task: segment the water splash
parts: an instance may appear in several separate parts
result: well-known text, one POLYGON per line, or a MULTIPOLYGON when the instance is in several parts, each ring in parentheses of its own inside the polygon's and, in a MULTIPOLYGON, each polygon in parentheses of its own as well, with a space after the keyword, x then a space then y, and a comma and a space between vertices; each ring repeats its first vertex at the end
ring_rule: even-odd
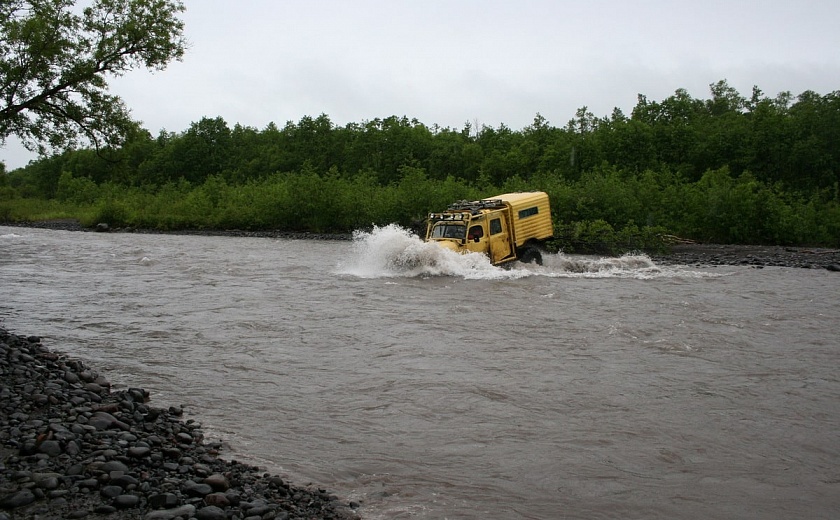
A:
POLYGON ((432 243, 425 242, 415 234, 394 224, 367 231, 355 231, 353 238, 353 252, 348 260, 340 268, 340 273, 366 278, 389 278, 435 276, 454 276, 469 279, 513 279, 534 276, 579 278, 623 278, 646 279, 685 276, 693 277, 701 274, 676 268, 663 268, 655 264, 646 254, 629 254, 619 257, 604 258, 592 256, 553 254, 543 253, 544 265, 513 263, 505 268, 493 266, 485 255, 477 253, 459 254, 432 243))
POLYGON ((638 253, 626 254, 620 257, 601 257, 577 255, 566 255, 561 252, 555 255, 544 255, 544 275, 555 277, 602 278, 609 277, 645 279, 666 276, 670 273, 656 265, 647 255, 638 253))
POLYGON ((425 242, 412 232, 395 224, 391 224, 383 227, 375 227, 371 232, 355 231, 353 237, 353 253, 349 261, 341 267, 341 272, 365 278, 433 276, 461 276, 467 278, 494 278, 505 272, 503 269, 493 266, 485 255, 472 253, 462 255, 432 243, 425 242))

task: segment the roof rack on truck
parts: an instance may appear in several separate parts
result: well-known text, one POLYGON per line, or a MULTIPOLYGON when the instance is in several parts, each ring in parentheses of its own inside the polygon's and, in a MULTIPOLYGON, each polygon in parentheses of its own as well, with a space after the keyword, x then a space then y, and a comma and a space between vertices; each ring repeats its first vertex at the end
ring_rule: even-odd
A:
POLYGON ((481 199, 483 200, 471 201, 463 200, 455 202, 449 205, 448 210, 455 211, 468 211, 475 213, 483 209, 490 209, 504 207, 504 202, 500 199, 481 199))

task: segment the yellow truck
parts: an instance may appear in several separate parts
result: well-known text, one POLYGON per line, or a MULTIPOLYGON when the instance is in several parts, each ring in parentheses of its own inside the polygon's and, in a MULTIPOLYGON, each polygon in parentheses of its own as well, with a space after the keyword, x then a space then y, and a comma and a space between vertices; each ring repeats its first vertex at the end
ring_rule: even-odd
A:
POLYGON ((517 260, 526 263, 535 262, 542 266, 541 247, 544 241, 552 237, 553 231, 548 194, 542 192, 521 192, 504 194, 476 201, 459 201, 452 204, 443 212, 429 214, 425 240, 460 253, 477 252, 486 254, 493 265, 501 265, 517 260))

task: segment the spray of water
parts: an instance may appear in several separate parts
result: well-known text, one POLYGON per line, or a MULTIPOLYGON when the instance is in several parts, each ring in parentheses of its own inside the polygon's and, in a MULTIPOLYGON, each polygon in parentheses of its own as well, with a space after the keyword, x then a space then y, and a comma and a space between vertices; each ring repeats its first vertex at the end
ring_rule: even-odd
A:
POLYGON ((353 237, 353 252, 348 260, 340 268, 340 273, 366 278, 387 278, 429 276, 454 276, 469 279, 512 279, 533 276, 581 278, 628 278, 645 279, 700 274, 678 269, 666 269, 658 266, 645 254, 632 254, 611 258, 558 254, 543 254, 544 265, 514 263, 504 268, 493 266, 485 255, 475 253, 459 254, 432 243, 426 243, 415 234, 397 225, 392 224, 369 231, 356 231, 353 237))
POLYGON ((366 278, 434 276, 461 276, 467 278, 495 278, 505 270, 492 266, 485 255, 474 253, 462 255, 440 247, 434 243, 427 243, 411 232, 395 224, 382 227, 376 227, 370 232, 356 231, 353 236, 353 253, 350 259, 341 269, 343 273, 366 278))

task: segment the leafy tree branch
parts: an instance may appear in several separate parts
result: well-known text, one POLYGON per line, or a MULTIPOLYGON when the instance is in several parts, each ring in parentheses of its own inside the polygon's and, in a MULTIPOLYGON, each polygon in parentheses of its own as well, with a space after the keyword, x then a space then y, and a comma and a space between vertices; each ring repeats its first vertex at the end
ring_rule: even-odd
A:
POLYGON ((11 135, 18 136, 29 149, 44 154, 50 149, 72 148, 82 144, 117 146, 122 144, 127 131, 134 126, 129 111, 119 97, 108 93, 107 76, 118 77, 133 69, 143 67, 152 70, 162 70, 173 60, 181 60, 186 48, 182 21, 178 17, 185 9, 180 0, 97 0, 82 8, 73 0, 0 0, 0 145, 11 135))

